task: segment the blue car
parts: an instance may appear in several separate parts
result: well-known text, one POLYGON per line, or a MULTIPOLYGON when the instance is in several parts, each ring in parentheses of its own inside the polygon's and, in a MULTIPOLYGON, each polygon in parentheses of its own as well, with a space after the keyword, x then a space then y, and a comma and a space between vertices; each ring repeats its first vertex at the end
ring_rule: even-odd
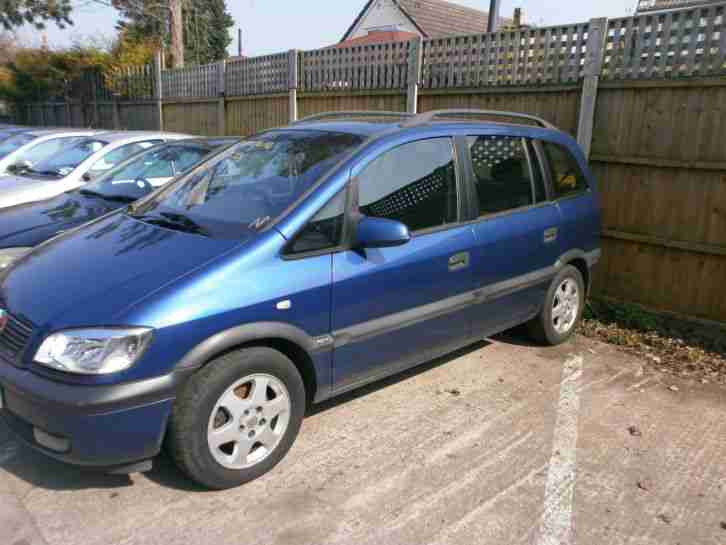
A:
POLYGON ((118 472, 145 471, 164 444, 181 469, 192 479, 214 490, 237 486, 270 471, 291 448, 308 406, 442 355, 524 322, 539 341, 554 345, 569 339, 582 312, 594 264, 598 261, 600 221, 597 186, 575 141, 541 119, 503 112, 443 111, 415 115, 376 112, 323 114, 240 141, 159 190, 119 210, 41 244, 0 274, 0 386, 4 420, 30 445, 61 461, 118 472))

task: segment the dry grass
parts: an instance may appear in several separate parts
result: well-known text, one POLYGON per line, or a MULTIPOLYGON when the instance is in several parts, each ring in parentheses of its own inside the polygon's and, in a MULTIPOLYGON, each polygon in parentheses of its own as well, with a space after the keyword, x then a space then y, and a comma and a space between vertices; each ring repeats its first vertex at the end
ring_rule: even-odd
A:
POLYGON ((663 372, 683 377, 696 379, 706 383, 712 382, 726 384, 726 329, 680 320, 646 311, 636 306, 595 299, 589 304, 580 327, 580 333, 587 337, 616 345, 626 351, 643 357, 654 367, 663 372))

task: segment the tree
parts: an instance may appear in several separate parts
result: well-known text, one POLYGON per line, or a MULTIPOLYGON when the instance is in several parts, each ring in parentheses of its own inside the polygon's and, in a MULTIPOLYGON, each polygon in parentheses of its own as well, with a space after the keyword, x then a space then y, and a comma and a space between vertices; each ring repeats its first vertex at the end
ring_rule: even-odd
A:
POLYGON ((73 24, 70 18, 70 14, 72 9, 71 0, 0 0, 0 26, 7 30, 21 26, 27 23, 32 24, 39 29, 45 28, 45 22, 49 21, 54 22, 61 28, 73 24))
POLYGON ((172 67, 180 66, 184 59, 197 64, 204 64, 224 59, 227 55, 227 48, 231 41, 229 29, 235 23, 226 8, 224 0, 113 0, 113 5, 121 11, 122 20, 119 26, 130 40, 147 40, 153 36, 169 46, 172 67), (179 25, 179 7, 181 7, 181 25, 179 25), (179 47, 180 43, 184 44, 183 50, 179 47))

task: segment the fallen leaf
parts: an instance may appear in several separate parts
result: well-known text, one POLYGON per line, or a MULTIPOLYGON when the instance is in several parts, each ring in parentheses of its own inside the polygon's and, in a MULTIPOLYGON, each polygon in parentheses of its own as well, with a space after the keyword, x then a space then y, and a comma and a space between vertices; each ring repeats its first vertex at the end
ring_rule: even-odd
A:
POLYGON ((642 433, 637 426, 633 425, 632 425, 628 427, 628 432, 629 432, 631 436, 639 437, 642 436, 642 433))

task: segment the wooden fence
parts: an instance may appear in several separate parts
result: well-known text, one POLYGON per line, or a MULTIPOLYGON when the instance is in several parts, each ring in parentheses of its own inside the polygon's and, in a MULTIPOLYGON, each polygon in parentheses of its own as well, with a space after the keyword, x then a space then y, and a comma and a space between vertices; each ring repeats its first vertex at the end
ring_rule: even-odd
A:
POLYGON ((608 20, 597 18, 586 23, 467 36, 284 53, 169 71, 149 66, 115 79, 116 101, 104 94, 76 102, 26 105, 24 122, 40 125, 90 125, 109 128, 156 128, 208 135, 249 135, 310 114, 333 110, 367 110, 422 111, 445 108, 471 108, 518 111, 540 115, 576 137, 587 154, 599 182, 603 211, 603 260, 596 273, 595 288, 600 293, 656 308, 701 318, 726 321, 726 117, 726 4, 608 20))

